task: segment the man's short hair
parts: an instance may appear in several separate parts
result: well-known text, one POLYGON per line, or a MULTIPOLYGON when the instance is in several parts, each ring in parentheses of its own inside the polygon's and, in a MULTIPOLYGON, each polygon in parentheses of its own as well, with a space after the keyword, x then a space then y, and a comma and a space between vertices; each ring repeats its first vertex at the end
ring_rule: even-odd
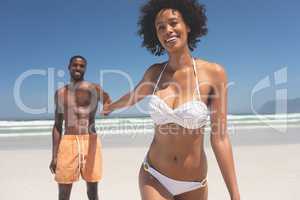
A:
POLYGON ((87 65, 87 62, 86 58, 82 57, 84 56, 78 55, 74 55, 76 56, 72 56, 69 61, 69 65, 74 61, 72 60, 78 59, 82 59, 87 65))

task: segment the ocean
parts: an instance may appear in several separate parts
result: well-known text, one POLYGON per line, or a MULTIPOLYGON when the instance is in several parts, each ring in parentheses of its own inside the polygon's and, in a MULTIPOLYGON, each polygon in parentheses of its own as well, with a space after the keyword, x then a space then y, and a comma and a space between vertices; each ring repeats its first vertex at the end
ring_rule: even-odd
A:
MULTIPOLYGON (((264 128, 268 127, 283 132, 289 128, 300 127, 300 112, 295 114, 287 114, 265 115, 228 115, 228 128, 229 132, 234 133, 235 130, 238 129, 246 130, 264 128)), ((150 117, 142 117, 136 116, 134 117, 124 117, 116 118, 118 117, 111 118, 111 117, 96 119, 95 125, 97 132, 103 135, 131 135, 129 134, 140 135, 145 134, 145 135, 153 133, 154 124, 150 117)), ((0 121, 0 137, 9 137, 30 136, 34 136, 51 135, 52 129, 54 122, 53 120, 36 120, 16 121, 10 120, 12 121, 0 121)), ((206 127, 206 132, 210 132, 209 123, 206 127)))

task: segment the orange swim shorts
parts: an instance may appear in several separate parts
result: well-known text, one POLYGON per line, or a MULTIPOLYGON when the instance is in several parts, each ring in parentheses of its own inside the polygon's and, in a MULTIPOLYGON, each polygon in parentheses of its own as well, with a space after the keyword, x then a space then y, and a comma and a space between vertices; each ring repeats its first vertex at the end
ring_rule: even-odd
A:
POLYGON ((90 182, 97 182, 101 179, 102 175, 102 162, 101 143, 99 139, 96 134, 87 134, 85 135, 63 135, 60 141, 57 157, 57 162, 55 174, 55 179, 58 183, 63 184, 69 184, 79 180, 80 174, 85 181, 90 182))

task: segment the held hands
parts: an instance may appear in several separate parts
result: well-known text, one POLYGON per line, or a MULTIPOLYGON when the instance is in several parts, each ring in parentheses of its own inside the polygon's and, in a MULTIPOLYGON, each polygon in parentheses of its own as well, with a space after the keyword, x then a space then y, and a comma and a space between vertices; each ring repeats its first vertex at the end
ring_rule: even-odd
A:
POLYGON ((106 116, 110 114, 112 111, 113 113, 112 103, 111 102, 109 103, 104 104, 101 112, 99 113, 103 116, 106 116))

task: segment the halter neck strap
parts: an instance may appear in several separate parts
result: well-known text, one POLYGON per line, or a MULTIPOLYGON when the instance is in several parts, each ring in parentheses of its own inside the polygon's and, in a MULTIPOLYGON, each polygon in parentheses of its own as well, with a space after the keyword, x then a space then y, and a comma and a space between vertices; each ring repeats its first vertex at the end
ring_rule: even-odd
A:
POLYGON ((196 87, 200 100, 201 98, 199 86, 197 73, 196 68, 196 63, 194 57, 193 59, 193 65, 196 81, 195 79, 196 83, 196 87))
MULTIPOLYGON (((195 75, 196 81, 196 87, 199 97, 200 98, 201 98, 199 86, 197 73, 196 68, 196 63, 194 59, 195 58, 192 58, 193 62, 193 67, 195 75)), ((165 70, 168 64, 168 61, 164 66, 158 78, 153 91, 152 95, 154 94, 158 86, 158 85, 163 73, 165 70)))
POLYGON ((160 80, 164 71, 168 64, 168 61, 164 66, 158 78, 153 91, 152 96, 154 94, 156 90, 160 80))

